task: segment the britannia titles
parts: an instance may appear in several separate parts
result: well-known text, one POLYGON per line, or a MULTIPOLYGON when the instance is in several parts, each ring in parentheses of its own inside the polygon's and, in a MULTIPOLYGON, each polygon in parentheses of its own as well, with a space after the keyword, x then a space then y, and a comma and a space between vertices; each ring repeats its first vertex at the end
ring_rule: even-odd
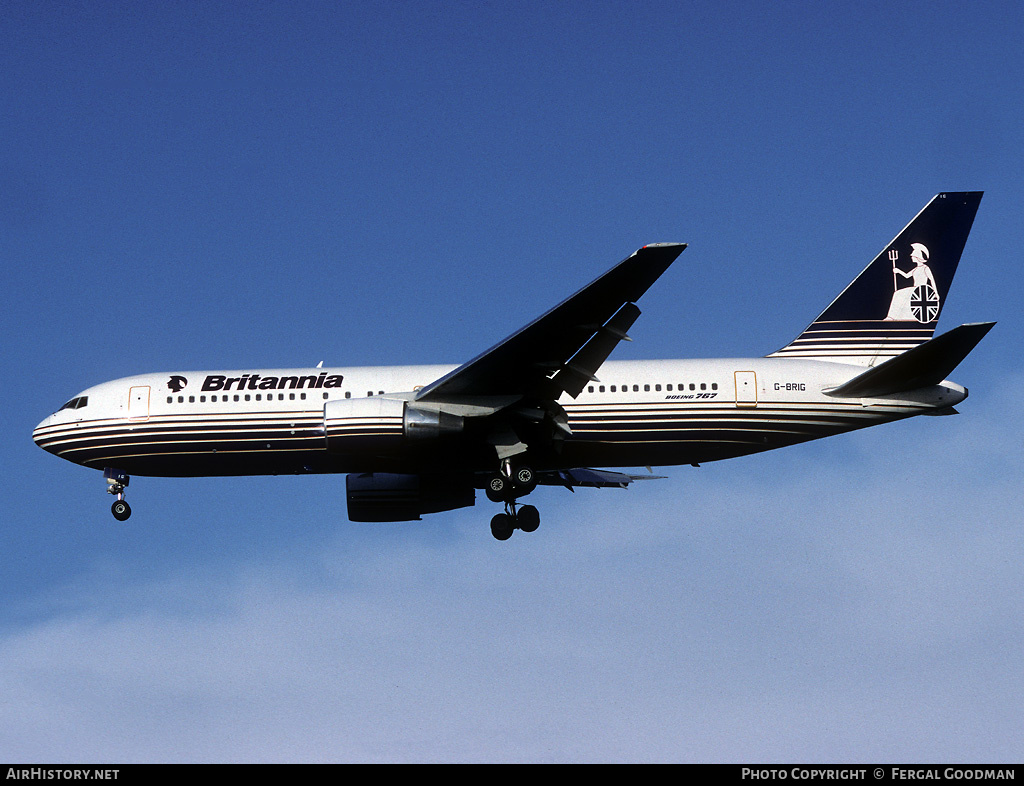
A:
POLYGON ((258 390, 266 390, 336 388, 341 388, 344 379, 343 375, 329 375, 324 371, 315 376, 263 376, 259 374, 244 374, 239 377, 227 377, 223 375, 207 375, 202 385, 201 391, 258 390))

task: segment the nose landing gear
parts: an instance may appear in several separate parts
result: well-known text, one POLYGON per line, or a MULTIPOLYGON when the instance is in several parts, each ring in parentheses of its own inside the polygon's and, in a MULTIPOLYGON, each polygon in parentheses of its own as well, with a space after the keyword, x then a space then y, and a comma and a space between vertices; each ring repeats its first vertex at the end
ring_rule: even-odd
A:
POLYGON ((126 472, 106 467, 104 471, 104 477, 107 483, 107 492, 118 497, 111 505, 111 512, 117 521, 125 521, 131 516, 131 509, 124 497, 124 490, 129 484, 130 479, 126 472))

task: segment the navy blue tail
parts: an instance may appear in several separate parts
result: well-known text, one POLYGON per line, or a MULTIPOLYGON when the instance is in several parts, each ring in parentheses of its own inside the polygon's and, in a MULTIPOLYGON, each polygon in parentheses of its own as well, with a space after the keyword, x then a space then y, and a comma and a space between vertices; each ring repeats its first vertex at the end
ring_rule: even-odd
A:
POLYGON ((790 344, 769 356, 822 359, 868 366, 899 354, 930 339, 934 331, 982 197, 982 192, 952 192, 937 194, 908 225, 805 331, 790 344))

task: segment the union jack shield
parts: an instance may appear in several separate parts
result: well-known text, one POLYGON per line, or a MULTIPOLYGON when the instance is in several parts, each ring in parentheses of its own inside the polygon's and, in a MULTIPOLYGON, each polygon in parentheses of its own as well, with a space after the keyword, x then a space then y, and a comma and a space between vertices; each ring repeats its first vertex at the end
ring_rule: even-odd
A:
POLYGON ((934 321, 938 316, 940 305, 939 295, 930 284, 922 284, 915 287, 911 295, 910 304, 911 313, 918 322, 925 323, 934 321))

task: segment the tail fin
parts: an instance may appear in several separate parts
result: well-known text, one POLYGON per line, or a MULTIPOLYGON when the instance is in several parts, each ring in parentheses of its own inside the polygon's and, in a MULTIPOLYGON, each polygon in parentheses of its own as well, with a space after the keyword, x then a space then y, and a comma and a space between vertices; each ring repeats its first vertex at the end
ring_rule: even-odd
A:
POLYGON ((810 358, 870 366, 929 340, 932 336, 980 203, 982 192, 953 192, 937 194, 922 210, 803 333, 787 346, 768 357, 810 358))

